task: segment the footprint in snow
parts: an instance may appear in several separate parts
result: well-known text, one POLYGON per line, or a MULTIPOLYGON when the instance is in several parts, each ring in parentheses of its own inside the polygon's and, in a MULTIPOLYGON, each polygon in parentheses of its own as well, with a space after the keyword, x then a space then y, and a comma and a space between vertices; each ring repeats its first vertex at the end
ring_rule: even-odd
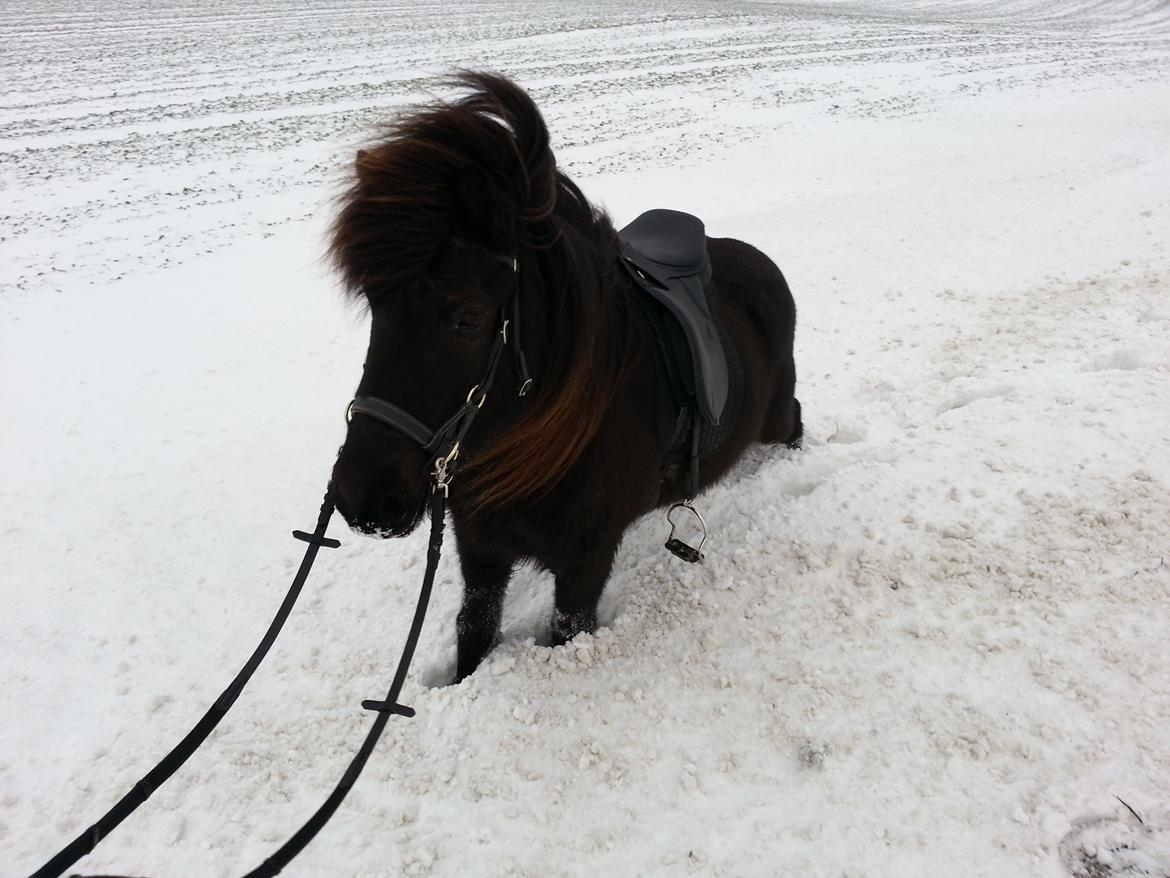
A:
POLYGON ((994 385, 980 388, 970 388, 959 391, 950 399, 939 404, 936 409, 937 416, 945 413, 968 405, 977 401, 1009 396, 1016 388, 1006 385, 994 385))
POLYGON ((1138 815, 1134 812, 1120 809, 1113 815, 1092 815, 1078 818, 1059 844, 1059 854, 1063 865, 1071 878, 1170 878, 1170 813, 1138 815))

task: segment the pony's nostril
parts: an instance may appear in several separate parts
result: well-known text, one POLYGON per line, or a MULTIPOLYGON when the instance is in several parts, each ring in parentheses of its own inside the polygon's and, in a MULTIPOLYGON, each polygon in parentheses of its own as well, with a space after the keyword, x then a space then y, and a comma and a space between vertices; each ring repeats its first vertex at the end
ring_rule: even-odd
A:
POLYGON ((377 498, 373 506, 373 520, 380 523, 393 526, 405 518, 409 510, 409 505, 404 496, 398 494, 386 493, 377 498))

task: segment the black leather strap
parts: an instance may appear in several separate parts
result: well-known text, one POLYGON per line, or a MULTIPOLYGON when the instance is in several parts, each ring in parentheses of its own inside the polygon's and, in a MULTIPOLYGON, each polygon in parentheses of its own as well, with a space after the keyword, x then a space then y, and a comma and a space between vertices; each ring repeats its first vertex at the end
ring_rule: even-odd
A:
POLYGON ((429 452, 435 451, 437 433, 419 420, 398 406, 375 397, 360 396, 354 398, 350 411, 354 414, 362 414, 380 421, 406 435, 429 452))
POLYGON ((390 718, 394 715, 413 716, 413 709, 397 702, 418 642, 428 606, 442 547, 446 505, 446 491, 436 490, 431 495, 430 508, 431 526, 426 568, 410 629, 389 690, 383 701, 366 700, 362 706, 377 713, 364 741, 331 794, 306 823, 283 845, 259 866, 246 874, 245 878, 274 878, 315 837, 342 803, 361 773, 390 718))
POLYGON ((297 537, 308 543, 300 566, 279 609, 260 642, 241 670, 199 721, 175 747, 104 815, 33 874, 32 878, 57 878, 79 859, 93 850, 96 845, 142 804, 181 767, 210 734, 233 704, 270 649, 292 610, 321 546, 336 547, 336 541, 323 537, 334 510, 331 484, 323 499, 314 534, 297 537))
POLYGON ((438 462, 443 462, 445 475, 450 473, 446 466, 453 463, 456 451, 486 399, 488 391, 493 385, 503 350, 508 342, 507 334, 508 322, 501 311, 500 328, 497 332, 480 383, 471 388, 463 405, 437 429, 433 430, 399 406, 376 397, 368 396, 355 397, 350 406, 349 413, 374 418, 411 438, 438 462))
MULTIPOLYGON (((340 806, 361 774, 390 718, 396 715, 411 717, 416 711, 398 702, 423 626, 441 554, 445 520, 447 492, 436 488, 430 498, 431 527, 426 569, 411 625, 386 699, 363 701, 363 706, 377 714, 362 744, 333 790, 313 815, 275 852, 247 874, 244 878, 273 878, 310 843, 340 806)), ((195 730, 157 767, 132 790, 115 809, 34 874, 33 878, 55 878, 83 855, 93 850, 100 839, 148 797, 154 788, 148 782, 162 783, 190 755, 238 695, 246 679, 237 678, 197 728, 203 735, 194 741, 195 730), (214 712, 210 726, 204 727, 214 712), (177 753, 182 757, 174 762, 177 753)), ((331 495, 327 493, 315 535, 318 540, 310 541, 305 562, 270 631, 245 671, 250 674, 271 643, 288 613, 320 545, 329 541, 321 539, 333 509, 331 495)))

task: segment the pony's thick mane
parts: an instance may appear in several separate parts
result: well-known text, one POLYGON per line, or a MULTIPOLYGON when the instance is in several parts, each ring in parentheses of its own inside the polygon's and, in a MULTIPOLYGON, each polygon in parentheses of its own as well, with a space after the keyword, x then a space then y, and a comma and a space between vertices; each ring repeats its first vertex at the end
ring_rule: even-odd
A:
POLYGON ((379 143, 358 153, 353 182, 342 198, 341 209, 333 227, 330 254, 350 294, 371 301, 415 285, 433 271, 445 244, 454 238, 467 238, 495 252, 517 255, 521 264, 521 297, 540 296, 546 326, 527 333, 545 337, 543 361, 534 365, 537 393, 529 414, 475 456, 462 477, 477 509, 498 508, 545 493, 572 467, 596 435, 627 361, 630 327, 621 298, 613 295, 617 233, 606 215, 592 207, 579 190, 556 166, 544 120, 529 95, 505 77, 484 73, 462 73, 453 82, 468 91, 463 97, 418 108, 390 126, 379 143), (486 191, 488 198, 468 198, 468 188, 486 191))

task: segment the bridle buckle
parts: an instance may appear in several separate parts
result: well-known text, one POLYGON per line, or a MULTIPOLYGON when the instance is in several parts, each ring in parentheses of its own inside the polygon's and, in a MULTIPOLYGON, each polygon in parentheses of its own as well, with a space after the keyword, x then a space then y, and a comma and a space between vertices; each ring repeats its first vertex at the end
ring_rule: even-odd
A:
POLYGON ((478 409, 482 409, 487 397, 487 391, 485 390, 481 393, 477 402, 472 402, 476 392, 480 390, 480 385, 477 384, 471 388, 466 398, 466 404, 473 405, 478 409))
POLYGON ((436 488, 441 490, 446 494, 448 489, 449 477, 449 468, 458 458, 460 450, 460 444, 457 440, 446 455, 441 458, 437 457, 435 463, 434 475, 436 488))

